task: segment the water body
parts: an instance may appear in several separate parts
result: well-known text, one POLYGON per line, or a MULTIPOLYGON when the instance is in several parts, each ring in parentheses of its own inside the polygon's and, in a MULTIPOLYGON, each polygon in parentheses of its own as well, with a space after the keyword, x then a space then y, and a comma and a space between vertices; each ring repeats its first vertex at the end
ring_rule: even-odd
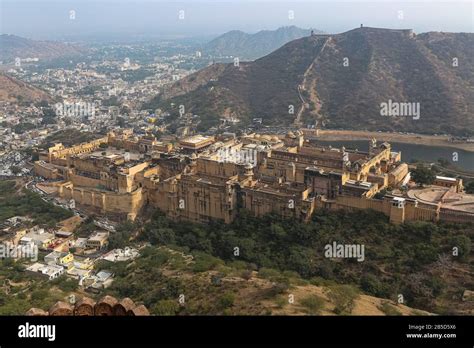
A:
MULTIPOLYGON (((474 171, 474 152, 470 152, 460 149, 448 147, 430 146, 424 145, 390 142, 393 151, 397 152, 401 151, 402 155, 402 160, 405 162, 410 162, 415 160, 419 160, 429 162, 436 162, 441 158, 446 160, 459 168, 469 171, 474 171), (457 152, 458 156, 458 162, 453 162, 453 152, 457 152)), ((367 140, 348 140, 346 141, 318 141, 319 144, 326 146, 341 147, 343 146, 347 149, 356 149, 367 152, 369 141, 367 140)))

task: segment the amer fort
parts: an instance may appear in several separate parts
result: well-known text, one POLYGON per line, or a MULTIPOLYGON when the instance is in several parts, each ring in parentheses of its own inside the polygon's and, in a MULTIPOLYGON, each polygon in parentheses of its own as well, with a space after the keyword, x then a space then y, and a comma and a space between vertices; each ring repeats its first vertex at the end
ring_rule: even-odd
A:
POLYGON ((432 185, 421 187, 411 180, 409 165, 401 161, 401 153, 392 151, 390 143, 379 143, 374 139, 367 142, 367 151, 319 146, 316 135, 304 130, 291 131, 284 135, 242 134, 226 133, 216 136, 195 135, 170 141, 160 141, 150 135, 135 135, 131 129, 119 129, 93 141, 65 148, 60 142, 42 152, 34 165, 36 175, 47 179, 48 192, 99 214, 106 214, 122 219, 134 220, 145 207, 157 208, 173 219, 205 223, 215 218, 229 224, 236 218, 240 209, 245 209, 255 216, 260 216, 271 212, 305 221, 309 220, 315 209, 371 209, 384 213, 391 222, 398 224, 407 221, 434 221, 463 222, 474 221, 474 195, 468 195, 463 190, 462 180, 438 176, 432 185))

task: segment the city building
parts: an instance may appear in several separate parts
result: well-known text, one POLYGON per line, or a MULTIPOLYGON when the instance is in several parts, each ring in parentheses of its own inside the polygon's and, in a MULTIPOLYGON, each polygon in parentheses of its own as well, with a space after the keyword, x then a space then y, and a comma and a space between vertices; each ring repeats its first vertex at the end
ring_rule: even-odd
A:
POLYGON ((103 249, 107 246, 108 242, 109 233, 107 232, 97 232, 92 235, 92 236, 88 238, 85 244, 85 247, 89 249, 94 249, 99 250, 103 249))
POLYGON ((49 280, 52 280, 57 278, 61 276, 65 272, 65 268, 61 266, 48 264, 49 265, 47 265, 37 262, 32 265, 26 268, 26 272, 27 271, 33 274, 38 275, 45 277, 49 280))
POLYGON ((55 265, 66 266, 74 261, 74 255, 70 253, 66 252, 62 252, 54 251, 44 257, 44 261, 49 265, 55 265))

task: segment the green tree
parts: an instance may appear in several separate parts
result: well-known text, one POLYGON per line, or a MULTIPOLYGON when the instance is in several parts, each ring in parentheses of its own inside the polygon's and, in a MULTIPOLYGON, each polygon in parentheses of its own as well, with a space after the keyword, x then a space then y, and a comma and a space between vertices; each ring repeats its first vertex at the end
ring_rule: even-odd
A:
POLYGON ((438 259, 439 252, 436 248, 431 245, 423 243, 419 243, 414 246, 414 253, 415 259, 418 263, 423 264, 429 264, 434 262, 438 259))
POLYGON ((435 173, 431 169, 424 166, 417 166, 417 168, 411 172, 412 178, 417 184, 421 186, 426 185, 431 185, 434 181, 436 177, 435 173))
POLYGON ((368 293, 378 297, 388 297, 389 293, 387 286, 385 286, 383 282, 382 282, 374 275, 369 273, 363 276, 360 281, 360 285, 362 289, 363 290, 368 293))
POLYGON ((144 230, 141 238, 145 238, 147 240, 152 244, 173 244, 175 241, 175 234, 173 229, 169 228, 161 228, 154 225, 147 225, 144 230))
POLYGON ((290 254, 288 260, 286 261, 290 269, 294 270, 300 274, 304 277, 310 277, 316 273, 314 269, 312 260, 314 259, 312 249, 301 246, 295 246, 290 248, 290 254))
POLYGON ((138 226, 132 222, 126 221, 117 226, 116 232, 111 234, 109 238, 109 248, 112 249, 119 248, 123 248, 129 244, 129 241, 132 235, 136 230, 138 226))
POLYGON ((469 182, 468 182, 466 186, 465 187, 465 191, 470 194, 474 194, 474 180, 469 182))
POLYGON ((467 261, 471 251, 471 240, 468 236, 464 235, 460 235, 458 236, 452 237, 450 242, 452 246, 452 248, 458 248, 452 251, 456 250, 458 254, 459 259, 462 261, 467 261))

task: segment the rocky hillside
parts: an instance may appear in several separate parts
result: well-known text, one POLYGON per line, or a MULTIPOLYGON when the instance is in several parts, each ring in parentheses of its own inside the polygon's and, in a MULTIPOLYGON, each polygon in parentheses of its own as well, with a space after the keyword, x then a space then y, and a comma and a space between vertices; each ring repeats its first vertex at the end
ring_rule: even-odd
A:
MULTIPOLYGON (((238 30, 231 31, 224 34, 209 42, 204 48, 205 53, 215 56, 229 56, 238 57, 242 60, 253 60, 264 56, 293 40, 310 35, 311 29, 302 29, 295 26, 283 27, 274 30, 263 30, 253 34, 246 33, 238 30)), ((321 31, 315 30, 314 33, 322 33, 321 31)))
POLYGON ((262 117, 265 123, 302 124, 317 124, 332 128, 340 128, 427 133, 447 133, 461 135, 474 135, 474 33, 427 33, 416 35, 410 30, 395 30, 371 28, 358 28, 341 34, 308 36, 292 41, 270 54, 253 62, 211 66, 178 82, 152 100, 150 106, 160 105, 166 109, 173 101, 176 105, 184 104, 187 110, 200 115, 207 124, 216 124, 221 117, 232 116, 240 118, 244 123, 255 117, 262 117), (381 114, 383 103, 390 103, 392 111, 396 104, 403 108, 403 103, 413 103, 410 115, 386 116, 381 114), (419 107, 419 117, 415 110, 419 107))
POLYGON ((22 81, 16 79, 8 75, 0 74, 0 101, 6 101, 13 102, 17 101, 32 102, 36 102, 44 100, 49 101, 51 100, 51 97, 45 92, 22 81))
POLYGON ((38 58, 41 60, 48 60, 56 58, 71 56, 83 53, 84 49, 80 47, 73 45, 55 41, 38 41, 25 38, 14 35, 2 34, 0 37, 0 60, 6 63, 14 63, 16 58, 24 59, 29 58, 38 58))

